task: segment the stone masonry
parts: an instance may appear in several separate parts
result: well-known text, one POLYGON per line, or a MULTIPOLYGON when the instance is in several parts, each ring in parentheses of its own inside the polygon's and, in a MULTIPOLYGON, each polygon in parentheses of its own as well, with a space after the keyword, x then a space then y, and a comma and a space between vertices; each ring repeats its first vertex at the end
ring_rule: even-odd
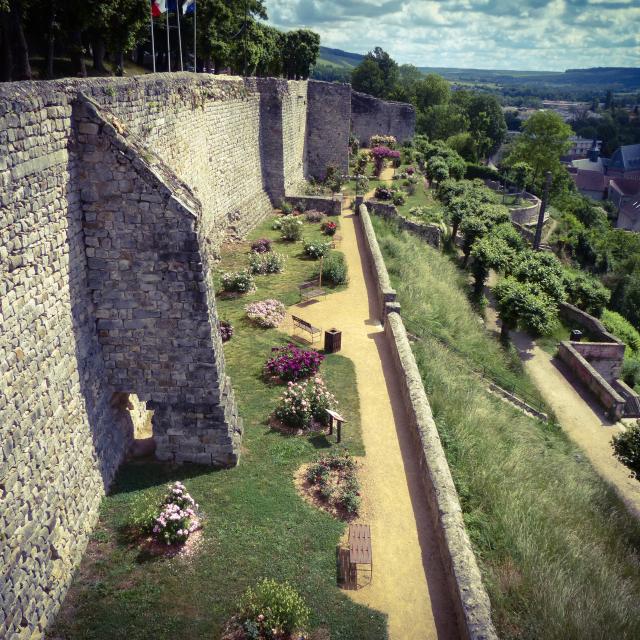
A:
POLYGON ((72 80, 0 85, 0 506, 0 638, 41 638, 64 596, 96 520, 100 502, 132 442, 134 431, 129 393, 154 411, 152 427, 159 459, 230 466, 238 461, 242 425, 223 363, 209 263, 226 237, 246 234, 284 197, 296 196, 306 176, 323 174, 328 163, 346 169, 352 91, 348 85, 184 74, 158 74, 135 78, 72 80))

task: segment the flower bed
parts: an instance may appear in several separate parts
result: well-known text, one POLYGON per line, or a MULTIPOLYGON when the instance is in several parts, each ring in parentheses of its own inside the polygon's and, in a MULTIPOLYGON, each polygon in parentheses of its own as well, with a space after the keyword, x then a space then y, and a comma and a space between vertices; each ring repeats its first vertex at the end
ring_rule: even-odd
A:
POLYGON ((316 374, 321 364, 324 359, 324 355, 315 350, 306 350, 290 343, 285 346, 272 348, 272 355, 265 364, 265 373, 270 376, 275 377, 283 381, 294 381, 311 376, 316 374))
POLYGON ((359 482, 356 474, 357 464, 346 449, 345 450, 327 455, 320 456, 317 461, 306 468, 304 486, 307 493, 312 500, 333 514, 347 519, 357 515, 361 503, 359 482))
POLYGON ((255 253, 269 253, 272 249, 272 241, 267 238, 261 238, 251 243, 251 251, 255 253))
POLYGON ((279 273, 283 271, 286 258, 282 254, 274 252, 270 252, 266 253, 252 253, 250 257, 250 264, 249 269, 254 274, 272 274, 279 273))
POLYGON ((304 242, 304 251, 306 255, 314 259, 319 259, 320 257, 324 257, 328 255, 330 251, 332 246, 332 242, 304 242))
POLYGON ((322 221, 325 217, 324 213, 315 209, 310 210, 306 211, 305 216, 306 221, 312 223, 318 223, 322 221))
POLYGON ((151 531, 155 540, 167 545, 184 544, 190 535, 201 526, 196 514, 197 505, 182 483, 177 482, 171 485, 160 506, 158 515, 153 520, 151 531))
POLYGON ((246 293, 255 290, 255 282, 251 273, 248 269, 236 272, 228 272, 223 274, 221 279, 222 285, 222 289, 227 292, 246 293))
POLYGON ((328 391, 322 378, 317 376, 311 380, 299 383, 289 382, 288 387, 281 397, 274 416, 287 428, 297 430, 317 429, 328 423, 327 409, 335 410, 338 406, 335 396, 328 391))
POLYGON ((397 139, 391 135, 381 135, 377 135, 371 136, 370 141, 370 147, 386 146, 387 147, 393 149, 397 143, 397 139))
POLYGON ((391 200, 393 196, 393 191, 391 188, 383 186, 379 186, 375 188, 374 197, 379 200, 391 200))
POLYGON ((324 222, 321 226, 321 230, 324 235, 331 236, 335 235, 337 228, 337 223, 330 221, 324 222))
POLYGON ((269 299, 252 303, 245 306, 245 310, 247 314, 248 318, 260 326, 266 328, 274 328, 280 325, 286 316, 286 309, 283 303, 274 299, 269 299))
POLYGON ((222 342, 228 342, 232 338, 234 331, 234 327, 227 321, 223 320, 219 322, 219 329, 222 342))

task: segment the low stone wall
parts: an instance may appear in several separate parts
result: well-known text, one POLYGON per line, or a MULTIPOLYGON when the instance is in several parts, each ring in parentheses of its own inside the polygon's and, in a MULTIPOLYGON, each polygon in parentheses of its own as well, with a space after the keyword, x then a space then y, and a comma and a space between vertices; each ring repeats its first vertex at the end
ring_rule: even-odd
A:
POLYGON ((616 343, 622 344, 613 334, 609 333, 600 320, 571 304, 564 302, 559 304, 559 311, 561 316, 570 322, 574 322, 586 329, 597 341, 616 343))
MULTIPOLYGON (((523 225, 536 224, 537 222, 541 204, 541 200, 535 195, 525 192, 522 196, 529 204, 519 207, 510 207, 509 209, 510 217, 512 221, 523 225)), ((545 214, 545 220, 549 215, 545 214)))
POLYGON ((284 198, 285 202, 294 206, 300 203, 304 204, 305 210, 316 210, 328 215, 341 215, 343 198, 342 194, 335 194, 331 196, 288 195, 284 198))
MULTIPOLYGON (((377 288, 377 294, 380 310, 384 316, 386 312, 387 303, 393 303, 397 302, 396 291, 392 288, 389 277, 375 234, 368 212, 366 205, 361 204, 358 209, 365 238, 371 265, 375 273, 375 277, 377 288)), ((399 304, 396 310, 399 311, 399 304)))
POLYGON ((441 228, 433 224, 423 224, 410 220, 399 214, 396 208, 393 204, 382 203, 374 200, 367 200, 366 203, 371 212, 384 218, 397 220, 400 226, 404 229, 418 236, 430 245, 436 248, 441 248, 443 232, 441 228))
POLYGON ((594 393, 601 403, 606 409, 612 418, 619 419, 623 414, 626 401, 604 378, 579 352, 576 348, 577 343, 572 343, 568 341, 563 341, 559 344, 558 351, 558 356, 585 385, 594 393))
POLYGON ((464 523, 460 503, 421 378, 402 319, 398 312, 395 297, 366 206, 362 204, 359 208, 359 217, 365 238, 365 250, 377 282, 381 302, 385 293, 393 292, 394 300, 386 303, 382 311, 385 323, 385 335, 391 348, 397 373, 400 380, 411 431, 419 458, 422 482, 429 502, 429 506, 437 526, 436 530, 442 559, 449 581, 450 590, 457 613, 460 636, 468 640, 498 640, 491 619, 491 607, 464 523))

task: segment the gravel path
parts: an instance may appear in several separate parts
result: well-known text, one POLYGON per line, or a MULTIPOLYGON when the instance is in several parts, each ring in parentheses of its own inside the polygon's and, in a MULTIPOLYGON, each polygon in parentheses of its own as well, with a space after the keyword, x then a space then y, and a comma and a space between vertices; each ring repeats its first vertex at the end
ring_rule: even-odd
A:
POLYGON ((374 570, 372 583, 357 590, 345 591, 356 601, 388 614, 390 640, 427 640, 433 638, 459 638, 454 612, 425 496, 419 480, 419 469, 413 450, 405 412, 390 351, 380 324, 373 278, 364 262, 363 238, 352 210, 346 210, 341 219, 339 250, 344 252, 349 267, 350 281, 347 289, 316 301, 294 305, 288 311, 325 330, 335 327, 342 331, 342 353, 354 362, 361 407, 363 438, 366 452, 361 471, 363 505, 358 522, 371 524, 374 570))

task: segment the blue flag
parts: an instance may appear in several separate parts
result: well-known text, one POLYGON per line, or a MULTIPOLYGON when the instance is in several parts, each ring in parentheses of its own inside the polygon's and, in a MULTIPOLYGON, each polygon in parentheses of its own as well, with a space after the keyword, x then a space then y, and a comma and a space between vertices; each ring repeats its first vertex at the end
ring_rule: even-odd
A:
POLYGON ((182 4, 182 9, 183 15, 185 15, 190 13, 194 13, 195 9, 195 1, 197 0, 187 0, 182 4))

